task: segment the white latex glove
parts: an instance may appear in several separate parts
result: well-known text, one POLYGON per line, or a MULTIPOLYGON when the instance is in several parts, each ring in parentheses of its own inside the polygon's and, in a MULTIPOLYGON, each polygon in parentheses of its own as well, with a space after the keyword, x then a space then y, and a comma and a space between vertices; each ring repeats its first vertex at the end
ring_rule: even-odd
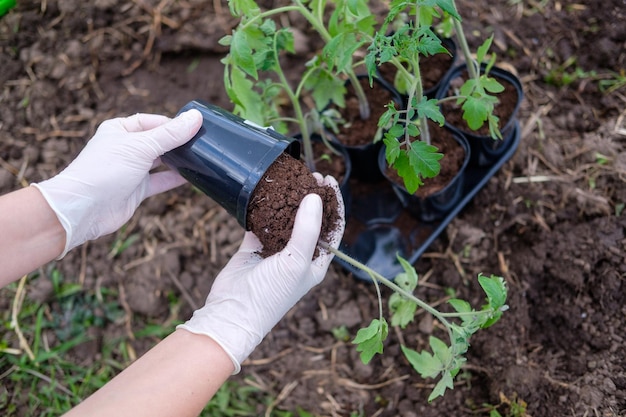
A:
POLYGON ((150 170, 160 164, 159 156, 185 143, 193 137, 201 127, 202 115, 196 110, 190 110, 173 119, 164 116, 148 114, 138 114, 125 118, 110 119, 102 123, 92 138, 74 161, 63 171, 51 179, 32 185, 39 189, 55 213, 66 231, 66 245, 60 259, 73 248, 85 242, 116 231, 129 220, 141 202, 148 197, 183 184, 185 180, 176 172, 169 170, 151 174, 150 170))
MULTIPOLYGON (((247 232, 239 249, 217 277, 207 298, 205 306, 195 311, 191 319, 178 327, 196 334, 207 335, 216 341, 230 357, 235 367, 235 373, 240 372, 240 365, 284 315, 313 287, 323 280, 334 255, 320 248, 319 256, 312 261, 320 233, 323 207, 320 197, 314 193, 303 198, 296 216, 291 238, 284 250, 263 260, 258 254, 262 244, 252 232, 247 232)), ((331 177, 322 178, 321 174, 315 173, 318 183, 332 186, 336 191, 339 202, 341 223, 328 243, 335 248, 339 246, 345 227, 343 202, 336 180, 331 177)))

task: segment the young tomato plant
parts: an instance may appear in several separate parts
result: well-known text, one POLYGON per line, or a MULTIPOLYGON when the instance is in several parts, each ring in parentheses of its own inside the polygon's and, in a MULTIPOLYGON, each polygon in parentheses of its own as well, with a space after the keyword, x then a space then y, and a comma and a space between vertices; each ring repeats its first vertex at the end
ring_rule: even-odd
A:
POLYGON ((235 106, 235 112, 247 119, 262 125, 271 125, 284 133, 286 124, 294 123, 299 129, 303 139, 305 164, 314 172, 313 154, 310 140, 312 133, 319 133, 323 136, 324 128, 336 129, 337 117, 331 110, 325 110, 331 102, 344 107, 345 78, 353 84, 359 101, 361 117, 369 117, 369 106, 354 70, 354 53, 365 44, 367 35, 373 34, 375 21, 364 1, 350 1, 340 0, 333 2, 334 8, 328 19, 324 19, 327 14, 327 0, 304 1, 294 0, 288 5, 263 12, 253 0, 231 0, 229 4, 232 14, 242 19, 231 35, 225 36, 220 42, 230 48, 229 53, 223 60, 225 67, 224 79, 227 93, 235 106), (285 53, 294 53, 294 37, 290 28, 279 28, 274 20, 279 14, 298 12, 325 43, 322 52, 307 63, 296 85, 290 83, 281 64, 281 56, 285 53), (283 116, 280 99, 283 95, 287 97, 293 116, 283 116), (306 111, 303 106, 303 99, 306 95, 312 97, 316 108, 306 111), (273 74, 273 78, 260 80, 260 73, 273 74))
MULTIPOLYGON (((386 112, 380 117, 379 126, 389 127, 383 138, 386 148, 386 158, 389 165, 395 168, 403 179, 406 190, 413 194, 423 183, 423 179, 436 177, 440 170, 439 161, 443 156, 431 142, 431 133, 428 125, 430 120, 443 127, 445 120, 439 106, 442 101, 425 97, 420 65, 420 58, 442 53, 449 53, 443 45, 441 39, 432 29, 434 19, 443 15, 450 16, 458 32, 463 30, 460 24, 461 19, 452 0, 393 0, 390 4, 390 9, 383 24, 375 34, 365 61, 370 80, 380 64, 391 63, 397 68, 395 83, 407 96, 406 109, 398 109, 393 102, 389 104, 386 112), (405 16, 405 12, 410 18, 398 24, 399 16, 405 16), (397 27, 393 32, 388 32, 390 26, 397 27)), ((494 137, 501 137, 498 128, 498 120, 493 112, 497 99, 489 93, 499 93, 504 89, 495 79, 488 77, 488 71, 495 62, 495 55, 483 74, 477 74, 476 61, 467 61, 471 77, 454 97, 449 97, 443 100, 456 100, 463 110, 463 117, 472 129, 479 129, 486 120, 494 137)), ((483 61, 493 39, 489 38, 477 51, 477 62, 483 61)), ((471 57, 464 35, 460 32, 464 54, 471 57)))
POLYGON ((418 352, 406 346, 401 347, 403 354, 414 369, 424 378, 440 378, 428 398, 428 402, 445 394, 446 389, 453 389, 453 380, 466 360, 465 355, 469 347, 469 340, 478 330, 486 328, 497 322, 506 310, 507 287, 503 278, 493 275, 489 277, 479 274, 478 281, 486 296, 486 303, 478 310, 473 309, 467 301, 458 298, 447 300, 454 312, 441 312, 415 296, 413 292, 418 284, 418 274, 408 261, 398 256, 403 272, 397 275, 392 281, 366 266, 322 242, 322 246, 347 262, 367 272, 375 285, 379 302, 379 317, 372 320, 370 325, 359 330, 353 341, 361 355, 361 360, 367 365, 376 354, 382 354, 384 342, 388 334, 388 323, 383 314, 382 300, 379 283, 386 286, 394 291, 389 300, 389 306, 391 314, 391 325, 405 328, 413 319, 419 307, 435 317, 447 329, 448 343, 434 336, 430 336, 429 343, 432 352, 424 351, 418 352))

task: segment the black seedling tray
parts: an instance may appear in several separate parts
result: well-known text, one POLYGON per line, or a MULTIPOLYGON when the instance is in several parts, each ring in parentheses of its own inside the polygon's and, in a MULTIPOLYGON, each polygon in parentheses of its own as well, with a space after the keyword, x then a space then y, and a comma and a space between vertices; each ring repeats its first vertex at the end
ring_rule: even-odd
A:
MULTIPOLYGON (((512 136, 506 145, 507 149, 503 153, 493 164, 484 166, 470 164, 467 168, 461 199, 459 203, 439 221, 425 223, 414 218, 401 205, 390 184, 385 181, 365 184, 354 181, 350 183, 351 193, 351 208, 347 217, 346 232, 340 248, 342 252, 365 264, 387 278, 392 279, 403 270, 397 258, 398 254, 414 264, 446 227, 511 157, 516 151, 520 141, 520 126, 516 121, 512 136)), ((368 274, 336 257, 333 259, 358 280, 372 281, 368 274)))

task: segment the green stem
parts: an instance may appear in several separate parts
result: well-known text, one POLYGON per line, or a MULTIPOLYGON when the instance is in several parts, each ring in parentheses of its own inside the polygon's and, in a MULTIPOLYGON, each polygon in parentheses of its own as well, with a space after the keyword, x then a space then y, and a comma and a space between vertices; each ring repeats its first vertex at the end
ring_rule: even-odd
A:
POLYGON ((475 61, 472 57, 467 40, 465 36, 461 21, 455 18, 452 18, 455 30, 456 36, 459 42, 462 51, 466 61, 466 65, 469 75, 473 79, 478 80, 479 75, 477 63, 475 61))
MULTIPOLYGON (((292 105, 302 136, 302 141, 304 148, 304 160, 307 167, 312 173, 316 171, 310 134, 306 124, 306 120, 297 96, 292 89, 280 65, 278 65, 275 70, 280 82, 292 105)), ((274 38, 274 49, 275 58, 278 62, 278 55, 276 43, 276 35, 274 38)))
POLYGON ((446 328, 448 332, 451 341, 453 338, 452 330, 453 324, 449 322, 443 314, 425 302, 416 297, 411 293, 400 287, 392 281, 386 278, 366 265, 354 259, 324 242, 320 241, 319 245, 323 248, 329 251, 339 258, 360 269, 367 273, 372 278, 374 282, 378 281, 389 288, 416 303, 420 307, 438 319, 446 328))

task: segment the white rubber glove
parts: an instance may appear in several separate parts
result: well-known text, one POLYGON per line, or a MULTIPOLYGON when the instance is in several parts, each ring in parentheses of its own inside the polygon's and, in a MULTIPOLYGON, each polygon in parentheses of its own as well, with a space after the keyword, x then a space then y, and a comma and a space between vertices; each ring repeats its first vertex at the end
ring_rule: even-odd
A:
POLYGON ((177 173, 170 170, 150 174, 150 170, 160 164, 160 155, 185 143, 193 137, 201 127, 202 115, 196 110, 190 110, 173 119, 164 116, 148 114, 137 114, 130 117, 111 119, 102 123, 92 138, 74 161, 63 171, 51 179, 32 185, 39 189, 55 213, 66 231, 66 245, 60 259, 71 249, 85 242, 116 231, 129 220, 141 202, 148 197, 183 184, 185 180, 177 173))
MULTIPOLYGON (((231 259, 217 277, 207 298, 205 306, 195 311, 191 319, 178 327, 196 334, 207 335, 216 341, 230 357, 235 367, 235 374, 240 371, 240 365, 252 352, 265 336, 292 307, 313 287, 323 280, 334 255, 321 249, 317 258, 312 261, 319 237, 322 219, 322 203, 320 197, 312 193, 303 199, 296 216, 291 238, 284 250, 263 260, 258 254, 262 244, 252 232, 246 232, 239 250, 231 259)), ((336 190, 339 201, 341 223, 328 243, 335 248, 339 246, 345 227, 343 202, 336 180, 330 176, 323 179, 321 175, 315 173, 318 183, 332 186, 336 190)))

